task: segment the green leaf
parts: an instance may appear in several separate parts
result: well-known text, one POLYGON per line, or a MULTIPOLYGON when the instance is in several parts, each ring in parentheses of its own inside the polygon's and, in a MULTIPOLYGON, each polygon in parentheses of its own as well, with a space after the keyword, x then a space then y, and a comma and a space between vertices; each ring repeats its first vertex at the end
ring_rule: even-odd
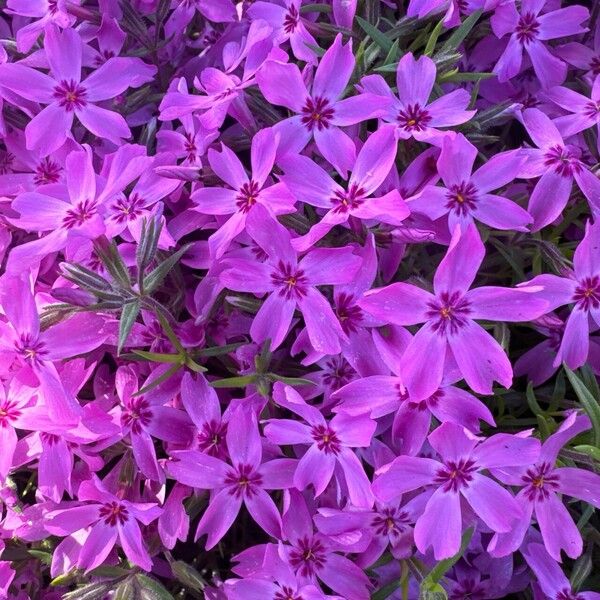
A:
POLYGON ((156 312, 157 319, 158 319, 164 332, 167 336, 180 355, 184 356, 186 353, 186 351, 175 333, 166 317, 160 312, 156 312))
POLYGON ((438 78, 438 83, 457 82, 478 82, 482 80, 489 79, 495 76, 495 73, 477 72, 451 72, 453 73, 443 74, 438 78))
POLYGON ((246 386, 254 383, 256 379, 256 375, 248 375, 246 376, 241 376, 223 379, 210 382, 209 385, 214 388, 245 388, 246 386))
POLYGON ((109 293, 113 292, 113 287, 108 281, 93 271, 79 264, 63 263, 60 265, 63 277, 81 287, 93 292, 109 293))
POLYGON ((423 587, 423 583, 420 590, 419 599, 422 600, 446 600, 447 596, 446 592, 439 583, 429 583, 423 587))
POLYGON ((197 352, 198 355, 204 357, 211 357, 218 356, 230 353, 243 346, 247 344, 246 342, 238 342, 219 346, 205 348, 197 352))
POLYGON ((143 285, 143 278, 145 270, 153 259, 157 251, 159 238, 162 228, 162 222, 158 221, 154 218, 149 219, 151 220, 143 219, 140 241, 136 249, 136 262, 138 270, 138 279, 143 285))
POLYGON ((158 377, 150 382, 145 386, 139 390, 133 395, 134 397, 142 395, 150 391, 162 383, 167 380, 173 375, 181 368, 181 364, 175 364, 158 377))
POLYGON ((574 592, 578 592, 592 572, 592 557, 590 552, 588 551, 576 560, 570 575, 570 580, 571 586, 574 592))
POLYGON ((171 270, 177 263, 183 255, 189 248, 191 244, 187 244, 166 259, 146 276, 143 280, 143 287, 146 293, 150 294, 156 290, 171 270))
POLYGON ((96 254, 115 281, 121 285, 125 289, 131 289, 131 283, 128 269, 122 259, 115 243, 103 236, 94 241, 93 245, 96 254))
POLYGON ((442 46, 442 51, 446 52, 455 51, 460 45, 471 31, 477 22, 483 14, 483 10, 477 10, 467 17, 442 46))
POLYGON ((363 30, 384 52, 389 53, 393 45, 392 41, 383 33, 377 29, 377 27, 357 15, 356 19, 359 25, 363 30))
POLYGON ((600 448, 600 406, 590 391, 586 387, 578 376, 563 363, 563 367, 572 386, 585 411, 588 415, 592 423, 594 434, 594 445, 600 448))
POLYGON ((331 6, 326 4, 311 3, 305 5, 300 8, 300 14, 304 14, 314 12, 327 13, 331 12, 331 6))
POLYGON ((576 451, 591 457, 596 461, 600 462, 600 448, 591 445, 583 444, 584 445, 579 445, 572 448, 576 451))
POLYGON ((118 585, 116 589, 115 594, 113 600, 139 600, 140 598, 139 588, 136 584, 136 578, 130 577, 118 585))
POLYGON ((315 382, 304 378, 288 377, 277 375, 269 372, 268 376, 270 380, 282 382, 288 385, 296 386, 309 385, 316 385, 315 382))
POLYGON ((194 567, 183 561, 173 561, 170 565, 174 575, 186 588, 199 592, 202 592, 205 588, 207 584, 198 571, 194 567))
POLYGON ((137 582, 140 588, 140 595, 143 600, 174 600, 173 597, 167 589, 158 580, 139 573, 136 577, 137 582))
POLYGON ((443 593, 445 598, 445 591, 436 585, 450 568, 462 557, 470 542, 473 532, 473 528, 469 528, 462 534, 460 549, 453 557, 438 562, 421 583, 421 594, 425 590, 431 593, 443 593))
POLYGON ((400 579, 394 580, 389 583, 381 588, 371 595, 371 600, 385 600, 391 596, 400 586, 400 579))
POLYGON ((27 550, 30 555, 39 560, 44 564, 49 565, 52 563, 52 554, 48 552, 34 549, 27 550))
POLYGON ((442 20, 440 20, 432 31, 430 35, 424 50, 424 56, 431 56, 436 45, 439 37, 442 31, 444 25, 442 20))
POLYGON ((109 583, 94 583, 85 585, 63 595, 61 600, 103 600, 107 593, 112 590, 112 585, 109 583))
POLYGON ((140 311, 140 301, 134 301, 123 306, 121 317, 119 323, 119 334, 117 351, 119 355, 123 348, 140 311))
POLYGON ((157 353, 139 350, 132 350, 133 353, 140 357, 150 361, 162 363, 173 363, 182 364, 182 356, 179 354, 169 354, 157 353))

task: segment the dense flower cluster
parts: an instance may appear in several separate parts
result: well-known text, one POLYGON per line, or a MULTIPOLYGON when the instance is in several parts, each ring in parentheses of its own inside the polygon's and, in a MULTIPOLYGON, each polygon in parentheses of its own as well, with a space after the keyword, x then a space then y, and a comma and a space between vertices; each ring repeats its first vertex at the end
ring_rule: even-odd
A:
POLYGON ((0 17, 0 598, 84 600, 198 598, 213 600, 380 600, 528 598, 560 600, 600 600, 600 575, 600 401, 600 176, 600 4, 548 0, 5 0, 0 17))

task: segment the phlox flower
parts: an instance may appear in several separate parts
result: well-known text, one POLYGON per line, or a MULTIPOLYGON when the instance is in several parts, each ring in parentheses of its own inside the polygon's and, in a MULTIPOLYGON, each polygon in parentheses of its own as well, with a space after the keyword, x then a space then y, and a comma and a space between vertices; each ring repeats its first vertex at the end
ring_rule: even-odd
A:
POLYGON ((399 60, 396 74, 397 98, 381 75, 369 75, 360 79, 360 92, 378 95, 390 100, 388 106, 381 116, 382 120, 387 123, 393 123, 396 127, 398 137, 402 139, 414 139, 439 146, 445 135, 453 135, 441 131, 437 128, 458 125, 467 122, 477 111, 467 110, 470 100, 469 93, 464 89, 457 89, 442 96, 431 102, 430 98, 436 78, 436 67, 434 61, 425 55, 416 60, 410 51, 399 60))
POLYGON ((244 504, 255 521, 270 535, 277 538, 281 537, 281 518, 276 506, 266 490, 292 488, 292 479, 297 460, 284 458, 262 462, 263 452, 255 414, 250 407, 240 405, 231 415, 226 434, 226 443, 231 464, 206 453, 195 450, 174 451, 167 467, 168 474, 181 483, 197 489, 211 489, 211 496, 208 507, 200 519, 196 533, 196 539, 207 534, 206 549, 214 547, 230 528, 244 504))
POLYGON ((361 258, 354 255, 352 247, 338 248, 321 248, 312 250, 299 259, 291 244, 290 234, 283 226, 273 219, 263 207, 257 205, 247 216, 247 232, 257 243, 265 260, 261 262, 244 258, 230 258, 225 261, 226 267, 220 274, 220 280, 228 289, 259 294, 269 294, 253 321, 250 331, 253 340, 259 344, 270 338, 272 350, 277 348, 283 341, 288 332, 296 306, 302 313, 311 343, 315 350, 324 354, 336 354, 340 352, 340 340, 345 340, 346 336, 332 310, 330 304, 316 286, 341 284, 350 282, 361 265, 361 258))
MULTIPOLYGON (((145 546, 139 523, 147 525, 156 520, 161 513, 161 508, 155 503, 132 502, 112 493, 95 477, 82 482, 78 490, 78 498, 81 504, 74 507, 49 511, 45 516, 45 528, 54 535, 71 536, 82 530, 83 543, 74 547, 77 553, 76 566, 88 572, 102 564, 118 541, 128 559, 136 565, 148 571, 152 568, 152 560, 145 546)), ((71 539, 67 537, 63 544, 71 539)))
POLYGON ((340 413, 329 421, 325 419, 320 410, 306 403, 302 397, 292 388, 277 382, 274 387, 273 396, 276 403, 304 419, 306 423, 285 419, 269 419, 265 428, 265 435, 270 442, 279 445, 303 445, 308 447, 298 463, 293 479, 295 488, 303 490, 312 483, 316 497, 323 493, 333 477, 337 467, 343 474, 351 502, 358 507, 371 507, 373 502, 370 484, 360 460, 351 448, 368 448, 375 431, 376 423, 366 415, 351 417, 340 413))
POLYGON ((556 560, 561 561, 561 549, 571 558, 575 558, 581 554, 583 547, 581 535, 569 512, 557 494, 561 494, 579 499, 600 509, 600 475, 583 469, 571 467, 557 467, 556 462, 559 451, 568 441, 580 433, 590 428, 591 424, 587 416, 579 416, 573 410, 563 422, 557 431, 546 439, 542 445, 540 455, 532 465, 523 465, 508 471, 501 467, 493 469, 492 474, 505 485, 522 487, 516 497, 524 517, 510 532, 500 532, 495 535, 490 544, 488 550, 493 556, 503 556, 519 548, 528 529, 532 515, 535 515, 547 551, 556 560))
POLYGON ((390 502, 404 493, 425 487, 423 494, 428 494, 428 486, 433 486, 434 490, 427 502, 424 512, 417 520, 414 531, 414 537, 417 548, 424 553, 432 545, 435 558, 439 560, 453 556, 459 550, 463 526, 461 498, 465 499, 473 511, 492 531, 509 532, 516 521, 525 516, 521 507, 508 491, 481 471, 501 467, 509 468, 509 472, 516 467, 528 467, 536 461, 540 450, 540 443, 536 439, 506 434, 496 434, 480 442, 474 435, 468 435, 462 427, 452 423, 444 423, 428 436, 429 442, 441 460, 419 457, 399 456, 391 464, 381 468, 373 484, 373 492, 380 501, 390 502))
POLYGON ((511 364, 501 347, 475 320, 527 321, 538 317, 545 312, 548 304, 531 293, 538 288, 520 289, 516 288, 482 287, 469 290, 484 257, 485 249, 475 226, 471 223, 463 233, 456 227, 448 250, 435 273, 433 283, 434 293, 407 283, 394 283, 389 286, 367 292, 359 304, 363 310, 389 323, 403 326, 425 323, 409 343, 400 361, 400 375, 412 401, 418 401, 430 397, 438 389, 443 378, 445 365, 451 355, 468 385, 475 391, 482 394, 491 394, 494 379, 508 388, 512 380, 511 364))
POLYGON ((130 87, 138 87, 153 78, 156 69, 137 58, 119 57, 112 58, 82 81, 81 77, 82 61, 84 49, 82 41, 76 30, 67 28, 61 32, 53 25, 46 29, 44 41, 46 54, 50 66, 51 76, 18 63, 6 63, 0 66, 0 84, 26 99, 48 105, 28 123, 25 129, 28 150, 40 151, 45 156, 61 146, 69 135, 75 115, 85 128, 95 135, 112 141, 118 145, 131 135, 126 121, 120 114, 97 105, 97 102, 114 98, 130 87))
POLYGON ((384 181, 394 163, 397 145, 394 126, 384 126, 369 136, 354 162, 348 182, 343 186, 335 182, 326 171, 308 158, 301 156, 282 160, 285 175, 283 181, 296 199, 328 211, 317 224, 313 225, 308 233, 291 241, 295 249, 302 251, 308 249, 321 239, 335 226, 346 222, 353 217, 362 220, 375 220, 392 225, 399 225, 408 217, 410 210, 396 189, 380 197, 371 197, 384 181))

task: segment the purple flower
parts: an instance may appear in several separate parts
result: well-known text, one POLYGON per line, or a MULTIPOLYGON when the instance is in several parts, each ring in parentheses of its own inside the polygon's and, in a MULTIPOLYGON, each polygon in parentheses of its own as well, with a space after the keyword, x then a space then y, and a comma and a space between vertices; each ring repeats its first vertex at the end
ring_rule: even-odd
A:
POLYGON ((356 160, 355 145, 351 137, 339 128, 358 123, 380 115, 388 102, 383 98, 369 93, 340 100, 348 84, 355 65, 351 44, 342 45, 342 35, 338 34, 334 42, 321 59, 317 68, 309 92, 297 65, 270 60, 263 65, 256 78, 262 93, 270 103, 284 106, 296 115, 280 121, 273 127, 280 136, 278 156, 294 155, 301 151, 313 137, 320 153, 344 177, 356 160))
POLYGON ((224 144, 220 153, 211 149, 208 153, 208 160, 213 170, 230 188, 204 187, 195 190, 191 196, 197 211, 205 214, 222 215, 231 215, 209 239, 209 247, 213 258, 220 258, 232 242, 244 229, 249 215, 257 205, 265 206, 275 215, 294 212, 294 201, 283 182, 268 186, 268 178, 273 166, 279 137, 270 129, 263 129, 253 137, 251 152, 252 174, 248 176, 238 157, 224 144))
POLYGON ((413 137, 417 140, 440 146, 441 141, 447 134, 437 128, 459 125, 469 120, 477 111, 466 110, 470 100, 469 93, 463 89, 458 89, 446 94, 431 102, 429 101, 436 78, 436 65, 428 56, 421 56, 417 61, 410 52, 402 57, 398 63, 396 78, 398 98, 392 91, 381 75, 369 75, 361 79, 360 88, 363 93, 371 93, 389 99, 389 105, 381 117, 384 122, 396 124, 398 138, 405 139, 413 137))
POLYGON ((545 4, 545 0, 524 0, 521 4, 521 11, 517 10, 515 2, 506 2, 499 5, 490 21, 495 35, 499 38, 510 35, 507 46, 494 68, 500 82, 505 82, 519 74, 522 65, 523 51, 527 52, 542 87, 547 88, 561 84, 565 79, 567 68, 564 62, 552 54, 543 42, 554 39, 578 34, 588 30, 580 24, 590 17, 588 10, 582 6, 576 5, 540 14, 545 4))
POLYGON ((207 533, 206 549, 214 547, 230 528, 243 503, 255 521, 270 535, 277 538, 281 537, 281 517, 273 501, 266 490, 292 488, 292 476, 297 463, 295 459, 279 458, 263 463, 261 441, 255 415, 249 407, 240 406, 232 414, 227 428, 226 439, 231 465, 208 454, 194 450, 176 451, 172 453, 174 459, 167 464, 167 472, 180 483, 199 489, 211 489, 211 500, 198 525, 196 539, 207 533))
POLYGON ((440 457, 440 461, 427 458, 400 456, 389 465, 378 470, 378 475, 373 484, 373 490, 377 498, 384 502, 390 502, 403 494, 429 485, 435 488, 428 500, 423 513, 416 521, 414 536, 417 547, 423 554, 432 545, 437 561, 455 555, 460 547, 461 533, 463 528, 461 498, 465 499, 475 514, 494 532, 509 532, 516 520, 523 518, 523 510, 508 490, 479 471, 501 467, 513 468, 532 465, 539 455, 539 440, 504 434, 496 434, 479 443, 475 436, 467 434, 463 428, 452 423, 444 423, 428 436, 429 442, 440 457))
POLYGON ((258 205, 247 217, 247 232, 257 243, 265 260, 261 262, 247 258, 231 258, 226 261, 227 268, 220 273, 220 280, 228 289, 259 294, 269 294, 253 321, 250 333, 256 344, 271 339, 271 349, 277 348, 283 341, 289 330, 296 306, 304 318, 311 344, 315 350, 324 354, 336 354, 340 352, 340 340, 345 340, 346 336, 325 297, 317 290, 317 286, 349 283, 361 265, 360 257, 354 255, 351 248, 323 248, 312 250, 299 260, 296 252, 292 247, 289 232, 258 205))
POLYGON ((25 129, 28 148, 46 155, 59 148, 64 142, 70 132, 75 115, 85 128, 95 135, 112 141, 118 145, 132 134, 125 120, 119 113, 97 106, 97 102, 114 98, 130 87, 138 87, 152 79, 156 69, 137 58, 112 58, 81 82, 82 55, 84 50, 80 35, 73 29, 66 29, 61 33, 55 26, 50 26, 45 32, 45 49, 52 76, 44 74, 32 68, 17 63, 6 63, 0 66, 0 84, 26 99, 48 105, 30 121, 25 129))
POLYGON ((481 287, 469 290, 484 257, 485 249, 475 226, 470 224, 462 234, 459 228, 455 229, 450 246, 434 277, 434 294, 407 283, 395 283, 387 287, 369 291, 358 304, 362 309, 386 322, 401 325, 425 324, 408 344, 400 363, 400 375, 412 401, 424 400, 436 392, 442 380, 446 363, 453 359, 467 383, 474 391, 483 394, 491 394, 494 379, 506 387, 511 385, 512 373, 510 362, 497 342, 476 323, 475 319, 511 321, 525 321, 536 318, 545 312, 548 302, 532 296, 533 287, 526 290, 495 287, 481 287), (429 360, 423 361, 423 356, 428 356, 429 360))
POLYGON ((563 335, 552 365, 557 368, 564 361, 572 370, 582 366, 588 358, 590 321, 600 325, 600 225, 587 223, 585 238, 580 242, 574 254, 572 271, 565 273, 565 277, 549 274, 540 275, 521 285, 521 289, 531 286, 542 286, 543 290, 535 293, 547 301, 549 311, 567 304, 575 305, 566 321, 563 335))
POLYGON ((572 438, 592 426, 587 416, 578 416, 576 412, 572 411, 554 434, 550 436, 542 445, 540 455, 531 466, 524 465, 506 472, 502 467, 493 469, 493 473, 503 484, 522 487, 516 498, 524 516, 510 532, 500 532, 492 540, 488 549, 494 556, 503 556, 519 548, 528 529, 532 515, 535 515, 547 551, 556 560, 561 561, 561 549, 571 558, 575 558, 581 554, 583 547, 581 535, 569 512, 557 495, 562 494, 579 499, 598 508, 600 504, 600 475, 582 469, 570 467, 556 467, 555 463, 560 449, 572 438))
POLYGON ((307 424, 287 419, 269 419, 265 428, 265 437, 277 445, 307 445, 308 449, 299 461, 293 477, 294 485, 298 490, 303 490, 312 483, 316 497, 323 493, 334 475, 337 465, 342 469, 350 500, 356 507, 370 507, 374 503, 369 482, 360 460, 351 448, 368 447, 374 434, 376 425, 375 421, 364 415, 352 417, 340 413, 328 422, 318 409, 307 404, 294 389, 277 382, 274 387, 273 396, 277 404, 302 417, 307 424))
POLYGON ((476 219, 493 228, 508 230, 527 231, 527 225, 533 220, 525 210, 509 199, 489 193, 504 186, 513 180, 518 169, 525 159, 518 150, 498 153, 473 173, 473 168, 478 151, 462 134, 458 134, 453 138, 448 137, 443 141, 442 150, 437 162, 437 167, 445 187, 426 186, 418 196, 407 203, 411 211, 418 212, 434 220, 447 215, 448 227, 452 233, 457 225, 463 230, 476 219))
POLYGON ((51 511, 46 514, 45 528, 54 535, 69 536, 81 531, 83 544, 76 547, 77 556, 76 565, 87 573, 103 563, 118 540, 125 554, 130 561, 146 570, 151 570, 152 561, 145 546, 139 523, 146 525, 157 519, 161 512, 156 503, 145 503, 133 502, 122 498, 109 491, 98 479, 94 478, 83 482, 78 489, 79 506, 51 511))
POLYGON ((380 197, 371 198, 389 173, 396 157, 396 141, 395 128, 391 126, 384 126, 369 137, 355 160, 348 182, 343 186, 339 185, 322 168, 306 157, 300 156, 282 160, 285 175, 283 181, 291 192, 297 199, 327 211, 321 220, 305 235, 292 241, 294 248, 301 251, 309 248, 321 239, 335 226, 346 222, 353 217, 362 220, 376 220, 393 225, 400 225, 409 214, 409 209, 396 189, 380 197))

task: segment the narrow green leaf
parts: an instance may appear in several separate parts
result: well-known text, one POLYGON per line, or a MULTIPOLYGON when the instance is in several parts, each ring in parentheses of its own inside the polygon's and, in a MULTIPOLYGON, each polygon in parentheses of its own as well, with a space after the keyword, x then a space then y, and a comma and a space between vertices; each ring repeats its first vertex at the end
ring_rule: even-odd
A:
POLYGON ((174 575, 185 587, 198 592, 202 592, 205 588, 207 584, 201 575, 194 567, 183 561, 173 561, 170 565, 174 575))
POLYGON ((495 77, 495 73, 475 72, 451 72, 453 73, 443 74, 438 78, 438 83, 457 82, 478 82, 482 80, 489 79, 495 77))
POLYGON ((94 583, 85 585, 63 595, 62 600, 103 600, 106 594, 111 591, 112 587, 110 583, 94 583))
POLYGON ((578 592, 592 572, 592 557, 590 552, 588 551, 576 560, 570 575, 570 580, 571 586, 574 592, 578 592))
POLYGON ((393 43, 386 35, 377 29, 377 27, 357 15, 356 19, 359 25, 363 30, 384 52, 389 53, 392 47, 393 43))
POLYGON ((590 391, 586 387, 578 376, 563 363, 563 367, 572 386, 582 406, 589 417, 592 423, 594 434, 594 442, 595 446, 600 447, 600 406, 590 391))
POLYGON ((158 221, 154 218, 149 219, 151 220, 144 219, 139 243, 136 249, 136 262, 138 270, 138 281, 143 283, 144 272, 153 259, 157 251, 159 238, 162 228, 162 222, 158 221))
POLYGON ((600 462, 600 448, 590 445, 585 444, 581 445, 578 445, 573 448, 576 451, 587 455, 591 457, 596 461, 600 462))
POLYGON ((393 44, 391 48, 383 62, 386 64, 390 63, 397 62, 399 57, 399 40, 396 40, 393 44))
POLYGON ((95 252, 100 260, 102 261, 103 265, 117 283, 119 283, 125 289, 131 289, 131 283, 128 269, 121 256, 115 243, 102 236, 93 242, 95 252))
POLYGON ((294 386, 296 385, 300 386, 305 385, 316 385, 314 381, 302 378, 290 377, 281 376, 271 373, 267 375, 271 380, 285 383, 285 384, 294 386))
POLYGON ((140 588, 140 595, 143 600, 174 600, 173 597, 167 589, 158 580, 139 573, 136 577, 137 582, 140 588))
POLYGON ((150 294, 156 290, 171 270, 177 263, 181 257, 189 248, 191 244, 187 244, 166 259, 146 276, 143 280, 143 286, 146 293, 150 294))
POLYGON ((219 346, 211 347, 200 350, 197 354, 203 357, 212 357, 230 353, 234 351, 242 346, 246 345, 246 342, 238 342, 219 346))
POLYGON ((173 330, 167 318, 160 312, 155 313, 164 332, 167 336, 180 355, 185 355, 186 353, 185 349, 181 343, 177 336, 173 330))
POLYGON ((49 565, 52 563, 52 554, 48 552, 34 549, 28 550, 29 554, 39 560, 44 564, 49 565))
POLYGON ((441 49, 446 52, 455 51, 460 45, 471 31, 483 14, 483 10, 477 10, 467 17, 444 44, 441 49))
POLYGON ((440 20, 436 25, 432 31, 430 35, 424 50, 424 55, 429 57, 432 55, 438 40, 443 28, 443 20, 440 20))
POLYGON ((256 375, 248 375, 246 376, 241 376, 223 379, 210 382, 210 386, 214 388, 245 388, 246 386, 254 383, 256 379, 256 375))
POLYGON ((312 3, 304 5, 300 9, 300 14, 304 14, 314 12, 327 13, 331 12, 331 6, 326 4, 312 3))
POLYGON ((175 364, 171 367, 161 375, 136 392, 133 396, 139 396, 144 394, 150 391, 158 386, 162 383, 167 380, 173 375, 181 368, 181 364, 175 364))
POLYGON ((112 285, 104 278, 93 271, 77 263, 62 263, 60 266, 63 277, 75 283, 79 286, 87 289, 105 292, 111 292, 113 289, 112 285))
POLYGON ((176 363, 181 364, 182 358, 180 354, 169 354, 157 353, 139 350, 132 350, 132 352, 140 357, 150 361, 162 363, 176 363))
POLYGON ((129 578, 118 585, 115 591, 115 594, 113 600, 138 600, 140 597, 139 590, 137 586, 134 578, 129 578))
POLYGON ((118 354, 120 354, 123 348, 140 311, 140 301, 135 301, 124 305, 119 323, 118 354))
POLYGON ((197 373, 207 372, 206 368, 200 365, 194 361, 191 357, 187 356, 184 363, 186 367, 197 373))
POLYGON ((391 596, 400 586, 400 579, 392 581, 375 592, 371 596, 371 600, 385 600, 391 596))

